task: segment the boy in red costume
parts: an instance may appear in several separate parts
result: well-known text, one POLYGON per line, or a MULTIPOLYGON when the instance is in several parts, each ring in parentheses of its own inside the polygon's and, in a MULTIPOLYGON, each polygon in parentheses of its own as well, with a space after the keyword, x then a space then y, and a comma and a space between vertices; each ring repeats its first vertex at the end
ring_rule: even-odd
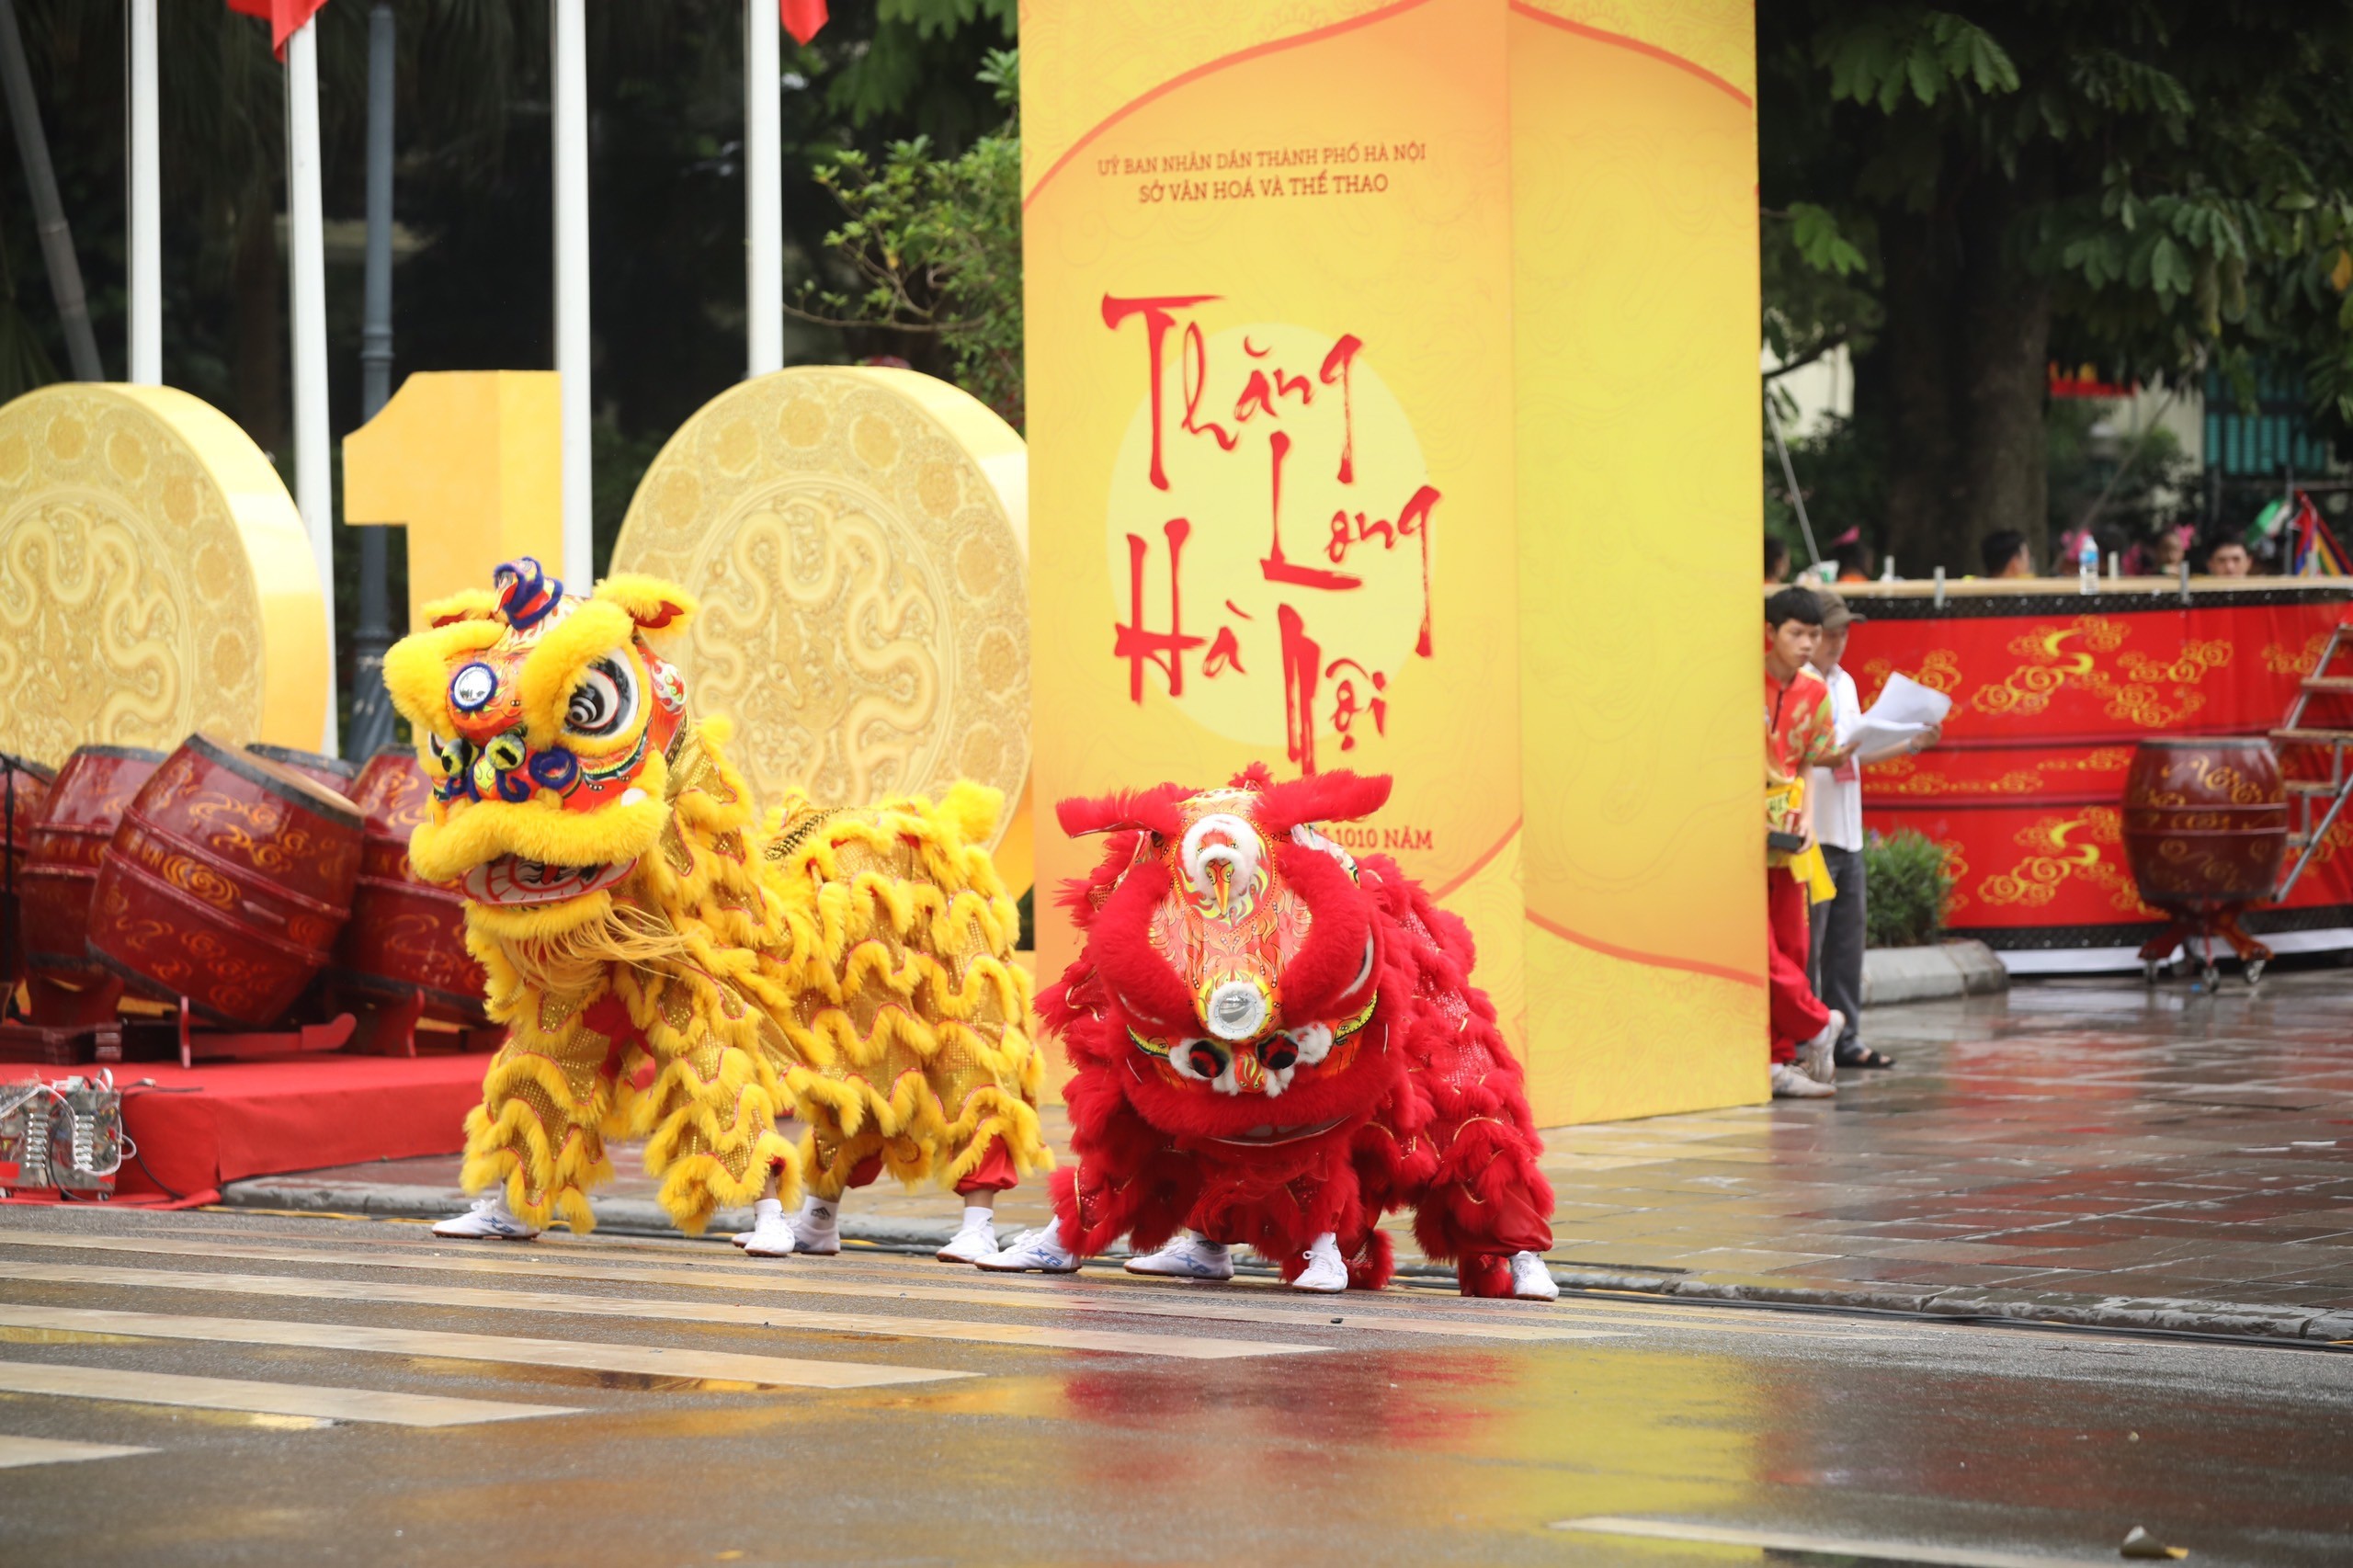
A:
POLYGON ((1552 1199, 1518 1068, 1496 1027, 1493 1005, 1467 978, 1474 958, 1469 931, 1385 856, 1355 860, 1314 824, 1367 816, 1385 801, 1391 780, 1336 772, 1279 784, 1256 766, 1225 790, 1190 793, 1174 785, 1060 806, 1066 833, 1111 835, 1095 874, 1064 894, 1086 937, 1082 954, 1040 999, 1040 1015, 1063 1040, 1076 1072, 1066 1091, 1078 1167, 1053 1177, 1055 1221, 979 1267, 1067 1272, 1124 1233, 1139 1252, 1136 1271, 1223 1278, 1232 1273, 1224 1244, 1245 1243, 1275 1262, 1300 1290, 1380 1289, 1392 1270, 1382 1215, 1410 1204, 1423 1253, 1455 1264, 1463 1294, 1552 1300, 1558 1289, 1544 1264, 1552 1199))
POLYGON ((1767 744, 1768 831, 1802 840, 1802 849, 1768 845, 1767 858, 1771 1093, 1778 1097, 1826 1097, 1836 1094, 1833 1049, 1844 1028, 1844 1015, 1823 1005, 1809 983, 1810 913, 1806 886, 1792 869, 1792 861, 1813 847, 1811 803, 1803 800, 1803 782, 1813 767, 1834 767, 1845 757, 1836 745, 1830 690, 1808 665, 1822 628, 1822 609, 1813 593, 1793 586, 1775 593, 1765 601, 1765 715, 1767 744))

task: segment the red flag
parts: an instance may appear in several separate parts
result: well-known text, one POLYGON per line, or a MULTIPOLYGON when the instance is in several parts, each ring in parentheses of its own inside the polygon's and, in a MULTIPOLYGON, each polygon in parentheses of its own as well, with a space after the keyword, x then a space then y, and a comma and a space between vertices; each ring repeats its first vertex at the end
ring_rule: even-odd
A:
POLYGON ((827 0, 779 0, 781 24, 798 43, 806 45, 829 20, 827 0))
POLYGON ((233 12, 267 20, 271 24, 274 51, 278 58, 283 60, 287 40, 305 24, 325 4, 325 0, 227 0, 228 7, 233 12))

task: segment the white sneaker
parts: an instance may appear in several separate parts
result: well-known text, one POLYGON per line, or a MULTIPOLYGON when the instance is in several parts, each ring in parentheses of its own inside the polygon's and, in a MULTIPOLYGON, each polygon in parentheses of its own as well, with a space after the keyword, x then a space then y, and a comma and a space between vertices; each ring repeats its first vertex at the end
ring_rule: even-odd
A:
POLYGON ((1009 1272, 1036 1271, 1053 1273, 1073 1273, 1078 1270, 1081 1260, 1063 1244, 1059 1233, 1058 1219, 1041 1230, 1024 1233, 1012 1244, 974 1261, 981 1269, 1009 1272))
POLYGON ((1770 1067, 1770 1085, 1772 1097, 1808 1098, 1835 1096, 1837 1091, 1835 1084, 1822 1082, 1810 1075, 1794 1062, 1776 1062, 1770 1067))
POLYGON ((1189 1232, 1181 1232, 1160 1250, 1148 1256, 1131 1257, 1124 1267, 1131 1274, 1220 1281, 1232 1279, 1235 1270, 1227 1246, 1189 1232))
POLYGON ((745 1233, 739 1243, 747 1256, 773 1258, 790 1256, 796 1249, 798 1243, 793 1225, 778 1199, 762 1199, 756 1206, 756 1222, 752 1231, 745 1233))
POLYGON ((1306 1268, 1290 1283, 1293 1289, 1325 1293, 1345 1291, 1348 1281, 1347 1268, 1337 1249, 1336 1234, 1326 1233, 1315 1238, 1304 1255, 1309 1260, 1306 1268))
POLYGON ((745 1248, 772 1215, 780 1220, 784 1211, 779 1199, 769 1198, 756 1199, 754 1210, 754 1228, 734 1233, 731 1239, 733 1244, 738 1248, 745 1248))
POLYGON ((1000 1250, 992 1221, 968 1218, 954 1235, 936 1252, 935 1256, 940 1261, 973 1263, 996 1256, 1000 1250))
POLYGON ((1521 1250, 1511 1256, 1510 1263, 1513 1299, 1527 1301, 1553 1301, 1560 1295, 1560 1289, 1540 1254, 1521 1250))
POLYGON ((1835 1046, 1844 1031, 1846 1021, 1845 1015, 1837 1009, 1830 1009, 1828 1021, 1820 1032, 1799 1046, 1799 1058, 1804 1073, 1820 1084, 1834 1084, 1836 1080, 1835 1046))
POLYGON ((433 1235, 456 1239, 491 1239, 526 1242, 535 1238, 539 1231, 515 1216, 507 1205, 503 1185, 475 1200, 468 1213, 444 1221, 430 1227, 433 1235))

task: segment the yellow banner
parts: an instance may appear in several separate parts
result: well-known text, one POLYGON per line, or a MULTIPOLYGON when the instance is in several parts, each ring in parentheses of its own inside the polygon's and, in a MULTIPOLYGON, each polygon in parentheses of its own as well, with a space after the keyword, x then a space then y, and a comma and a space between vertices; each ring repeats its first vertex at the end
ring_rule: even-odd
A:
POLYGON ((1764 929, 1756 549, 1763 527, 1755 451, 1758 303, 1752 6, 1747 0, 1514 0, 1510 6, 1522 603, 1531 1097, 1549 1118, 1602 1119, 1756 1100, 1765 1096, 1764 929))
MULTIPOLYGON (((1762 917, 1752 598, 1758 499, 1706 495, 1720 513, 1690 530, 1671 493, 1688 460, 1654 475, 1661 494, 1627 494, 1665 430, 1745 462, 1755 418, 1754 142, 1744 97, 1735 110, 1745 170, 1728 217, 1712 176, 1657 193, 1700 202, 1708 223, 1745 222, 1746 339, 1727 358, 1711 304, 1657 415, 1637 408, 1618 357, 1639 333, 1554 342, 1597 306, 1579 272, 1609 278, 1672 251, 1676 234, 1601 198, 1677 160, 1676 145, 1641 149, 1639 176, 1593 168, 1579 119, 1519 114, 1522 102, 1591 87, 1586 51, 1726 97, 1711 80, 1749 59, 1746 6, 1702 68, 1505 0, 1158 5, 1138 0, 1032 0, 1022 18, 1036 783, 1039 802, 1170 779, 1206 787, 1258 760, 1283 775, 1341 768, 1395 776, 1392 801, 1373 821, 1332 830, 1349 848, 1390 854, 1472 925, 1487 988, 1548 1120, 1660 1106, 1642 1092, 1594 1095, 1580 1040, 1598 1031, 1561 1010, 1577 994, 1625 1009, 1625 1028, 1700 1029, 1699 1060, 1745 1047, 1745 1075, 1690 1077, 1690 1039, 1625 1041, 1603 1077, 1685 1082, 1666 1096, 1712 1105, 1759 1097, 1763 1085, 1762 917), (1718 630, 1693 630, 1683 562, 1749 590, 1718 630), (1571 426, 1581 398, 1643 429, 1631 455, 1591 450, 1624 434, 1571 426), (1634 751, 1623 724, 1588 750, 1578 721, 1652 702, 1634 751), (1737 854, 1693 879, 1682 868, 1716 848, 1734 796, 1745 810, 1737 854), (1736 709, 1746 727, 1662 744, 1683 715, 1736 709), (1577 293, 1571 319, 1525 312, 1529 286, 1577 293), (1596 855, 1614 908, 1589 909, 1580 879, 1596 855), (1540 840, 1551 858, 1540 901, 1523 848, 1540 840), (1531 943, 1551 954, 1541 995, 1529 985, 1531 943), (1626 549, 1651 554, 1632 574, 1616 564, 1626 549), (1559 147, 1586 163, 1546 168, 1559 147), (1561 250, 1531 267, 1531 244, 1561 250)), ((1040 887, 1082 873, 1094 850, 1049 830, 1038 841, 1040 887)), ((1056 975, 1074 950, 1068 921, 1040 900, 1040 971, 1056 975)))

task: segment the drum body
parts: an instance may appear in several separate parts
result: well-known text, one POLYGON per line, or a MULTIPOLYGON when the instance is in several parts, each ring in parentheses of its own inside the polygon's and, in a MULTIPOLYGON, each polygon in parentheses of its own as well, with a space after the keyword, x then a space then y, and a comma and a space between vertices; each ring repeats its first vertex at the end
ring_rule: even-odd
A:
POLYGON ((464 902, 457 892, 418 880, 408 862, 409 835, 426 818, 431 787, 412 749, 386 747, 363 766, 353 796, 366 820, 360 867, 351 905, 351 916, 335 948, 334 979, 381 994, 421 994, 428 1016, 473 1026, 485 1021, 486 976, 464 946, 464 902))
POLYGON ((43 812, 31 824, 21 897, 28 971, 74 985, 103 978, 103 971, 85 950, 90 907, 102 858, 129 803, 165 760, 165 754, 142 748, 90 745, 79 748, 69 756, 51 786, 43 812))
POLYGON ((352 795, 359 767, 338 757, 289 747, 256 743, 242 748, 247 753, 295 772, 347 799, 352 795))
POLYGON ((152 994, 187 998, 193 1011, 212 1021, 261 1027, 280 1018, 324 962, 347 915, 359 858, 362 821, 352 802, 290 770, 199 734, 191 736, 153 776, 124 812, 100 871, 91 907, 89 949, 108 968, 152 994))
POLYGON ((55 776, 52 770, 25 758, 0 752, 0 851, 6 858, 0 865, 0 994, 15 988, 25 971, 24 922, 20 898, 25 885, 31 824, 39 817, 55 776))
POLYGON ((2120 829, 2126 854, 2143 899, 2154 906, 2180 911, 2268 901, 2275 888, 2289 831, 2289 810, 2277 758, 2268 740, 2257 737, 2144 738, 2136 747, 2127 778, 2120 829))

